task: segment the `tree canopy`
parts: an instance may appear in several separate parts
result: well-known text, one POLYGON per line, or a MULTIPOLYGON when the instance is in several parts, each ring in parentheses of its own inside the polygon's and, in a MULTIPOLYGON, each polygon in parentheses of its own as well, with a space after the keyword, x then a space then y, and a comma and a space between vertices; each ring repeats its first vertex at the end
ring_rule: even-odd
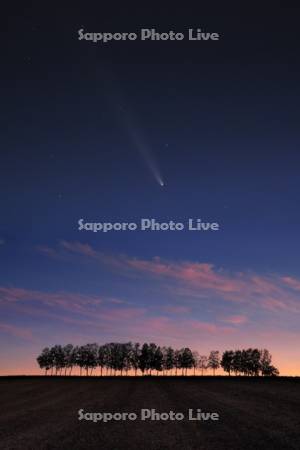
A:
POLYGON ((142 375, 163 374, 178 374, 178 369, 182 375, 188 375, 188 370, 193 369, 193 374, 196 375, 196 369, 200 369, 202 376, 205 370, 212 369, 213 373, 221 367, 229 374, 252 376, 275 376, 279 374, 278 369, 271 364, 272 358, 267 349, 260 350, 251 348, 244 350, 225 350, 221 359, 219 350, 212 350, 209 355, 201 355, 187 347, 176 349, 169 347, 162 347, 154 343, 144 343, 141 347, 140 343, 125 342, 125 343, 112 342, 101 345, 90 343, 81 346, 65 345, 56 345, 44 348, 37 359, 40 368, 45 370, 45 374, 49 373, 57 375, 71 375, 74 367, 78 367, 81 374, 91 375, 98 367, 102 376, 105 369, 105 375, 133 373, 137 375, 138 370, 142 375))

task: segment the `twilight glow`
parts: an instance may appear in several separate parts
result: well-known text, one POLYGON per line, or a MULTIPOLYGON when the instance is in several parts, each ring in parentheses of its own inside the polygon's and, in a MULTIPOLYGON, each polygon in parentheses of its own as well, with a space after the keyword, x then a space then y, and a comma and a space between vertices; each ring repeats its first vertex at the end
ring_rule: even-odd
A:
POLYGON ((299 354, 293 347, 293 342, 299 338, 298 327, 300 280, 287 276, 246 272, 230 272, 207 263, 180 261, 167 261, 157 257, 150 260, 134 258, 124 255, 116 256, 103 253, 88 244, 61 241, 55 248, 41 247, 36 249, 40 264, 51 264, 59 273, 66 264, 78 268, 81 274, 79 284, 88 277, 92 269, 98 278, 109 277, 112 287, 102 289, 98 286, 80 292, 74 279, 74 291, 49 289, 43 290, 12 286, 0 286, 1 317, 14 317, 13 321, 0 323, 0 332, 13 348, 15 361, 3 350, 10 363, 10 368, 2 368, 2 373, 21 373, 25 372, 38 373, 34 358, 40 347, 61 342, 66 343, 70 341, 78 343, 115 340, 154 340, 166 345, 180 346, 182 342, 202 352, 207 352, 213 348, 224 349, 239 346, 269 347, 275 359, 283 374, 298 374, 299 364, 294 361, 299 354))
MULTIPOLYGON (((288 33, 280 35, 288 42, 277 45, 277 25, 273 38, 266 28, 255 34, 247 15, 245 22, 228 21, 227 38, 214 42, 151 42, 86 43, 74 38, 74 24, 64 24, 59 33, 37 34, 25 23, 18 28, 18 37, 10 39, 9 63, 3 65, 5 85, 2 101, 6 122, 2 135, 0 174, 0 374, 40 373, 35 359, 43 347, 58 344, 121 341, 153 341, 161 345, 188 346, 204 355, 210 351, 252 347, 269 349, 282 375, 300 375, 300 228, 299 133, 298 68, 290 69, 297 56, 288 33), (217 231, 192 230, 88 232, 77 228, 80 217, 87 223, 140 223, 141 218, 153 218, 156 222, 215 223, 221 225, 217 231)), ((98 29, 100 18, 95 25, 84 23, 85 29, 98 29)))

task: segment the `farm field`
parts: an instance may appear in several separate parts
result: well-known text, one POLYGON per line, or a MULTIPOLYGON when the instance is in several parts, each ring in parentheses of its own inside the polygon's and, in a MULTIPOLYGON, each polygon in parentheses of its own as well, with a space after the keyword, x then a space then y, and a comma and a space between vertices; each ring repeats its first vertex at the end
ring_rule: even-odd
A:
POLYGON ((300 449, 300 379, 285 378, 173 377, 49 377, 0 377, 0 396, 1 400, 0 421, 0 435, 1 449, 37 450, 42 449, 112 449, 116 450, 127 449, 198 449, 300 449), (128 412, 137 414, 137 420, 96 422, 78 419, 81 408, 86 412, 128 412), (154 409, 159 413, 172 411, 185 414, 184 420, 141 420, 141 409, 154 409), (188 409, 219 414, 219 420, 188 420, 188 409))

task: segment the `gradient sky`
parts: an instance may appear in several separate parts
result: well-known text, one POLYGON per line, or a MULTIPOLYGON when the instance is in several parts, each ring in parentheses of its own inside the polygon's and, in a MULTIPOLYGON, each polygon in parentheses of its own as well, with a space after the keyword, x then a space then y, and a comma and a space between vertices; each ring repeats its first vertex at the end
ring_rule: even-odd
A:
POLYGON ((100 8, 42 10, 40 5, 9 14, 5 26, 7 49, 2 70, 0 196, 0 373, 38 373, 35 357, 43 347, 56 344, 138 340, 179 347, 188 345, 204 354, 214 349, 249 347, 268 348, 281 374, 300 374, 300 303, 299 116, 299 8, 274 7, 269 12, 234 11, 201 11, 188 14, 179 8, 161 10, 156 15, 145 7, 134 14, 123 7, 116 13, 103 12, 100 8), (221 34, 220 42, 116 42, 104 45, 77 40, 77 30, 83 27, 87 31, 137 31, 142 27, 185 32, 198 27, 221 34), (126 232, 96 233, 77 231, 80 217, 89 222, 139 221, 141 217, 184 222, 190 217, 220 223, 221 229, 216 233, 178 232, 126 232), (162 189, 147 166, 138 143, 142 141, 152 155, 166 184, 162 189))

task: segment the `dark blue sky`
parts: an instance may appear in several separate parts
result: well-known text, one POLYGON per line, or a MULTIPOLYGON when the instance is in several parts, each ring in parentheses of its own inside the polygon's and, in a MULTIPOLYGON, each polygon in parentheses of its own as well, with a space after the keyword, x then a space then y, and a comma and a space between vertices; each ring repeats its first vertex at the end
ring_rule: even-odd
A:
MULTIPOLYGON (((51 325, 61 339, 60 328, 47 317, 54 298, 41 300, 43 312, 34 310, 39 295, 60 292, 122 299, 138 309, 165 302, 165 313, 152 310, 146 314, 161 321, 174 319, 169 305, 173 302, 188 310, 191 318, 214 325, 227 314, 229 318, 238 317, 250 327, 257 317, 249 305, 256 295, 268 302, 281 301, 286 287, 279 286, 283 278, 299 280, 299 193, 299 39, 297 35, 299 9, 278 7, 270 11, 200 12, 189 17, 177 7, 170 15, 166 10, 153 17, 148 9, 132 14, 124 8, 117 14, 99 9, 43 11, 37 7, 32 7, 10 14, 5 26, 7 46, 2 75, 2 117, 0 183, 1 220, 0 225, 0 285, 5 289, 24 289, 24 293, 3 291, 3 333, 11 332, 12 339, 16 338, 15 326, 33 334, 35 348, 49 342, 39 326, 51 325), (183 31, 198 26, 221 33, 221 42, 116 42, 105 44, 78 41, 77 30, 83 27, 88 31, 136 31, 143 27, 183 31), (185 222, 190 217, 219 223, 222 229, 215 233, 179 232, 121 232, 101 233, 79 232, 77 222, 82 217, 88 222, 137 222, 142 217, 185 222), (192 287, 198 294, 203 287, 205 308, 189 306, 195 292, 180 293, 191 279, 180 271, 187 264, 199 264, 195 271, 206 271, 205 264, 215 266, 208 278, 214 277, 217 287, 225 273, 221 290, 198 280, 192 287), (132 138, 132 133, 139 133, 155 159, 165 184, 163 188, 153 178, 132 138), (247 304, 236 308, 227 304, 227 282, 239 283, 241 277, 246 286, 236 288, 240 296, 246 290, 247 304), (176 293, 165 290, 165 281, 150 278, 163 275, 185 282, 176 293), (263 292, 250 284, 259 277, 260 288, 272 279, 273 285, 263 292), (149 267, 155 257, 167 262, 165 267, 149 267), (128 275, 128 266, 132 271, 132 264, 139 264, 140 274, 128 275), (23 308, 11 311, 9 306, 16 297, 23 308), (218 304, 210 312, 206 302, 217 300, 218 304), (88 261, 87 247, 97 253, 88 261), (79 250, 76 243, 88 246, 79 250), (166 273, 172 265, 172 274, 166 273)), ((297 309, 297 295, 288 291, 286 310, 293 315, 297 309)), ((267 316, 266 328, 278 327, 279 319, 267 316)), ((163 327, 157 332, 164 340, 173 339, 172 330, 164 334, 163 327)), ((137 337, 128 334, 125 327, 122 337, 126 339, 137 337)), ((295 288, 295 281, 289 281, 289 287, 295 288)))

